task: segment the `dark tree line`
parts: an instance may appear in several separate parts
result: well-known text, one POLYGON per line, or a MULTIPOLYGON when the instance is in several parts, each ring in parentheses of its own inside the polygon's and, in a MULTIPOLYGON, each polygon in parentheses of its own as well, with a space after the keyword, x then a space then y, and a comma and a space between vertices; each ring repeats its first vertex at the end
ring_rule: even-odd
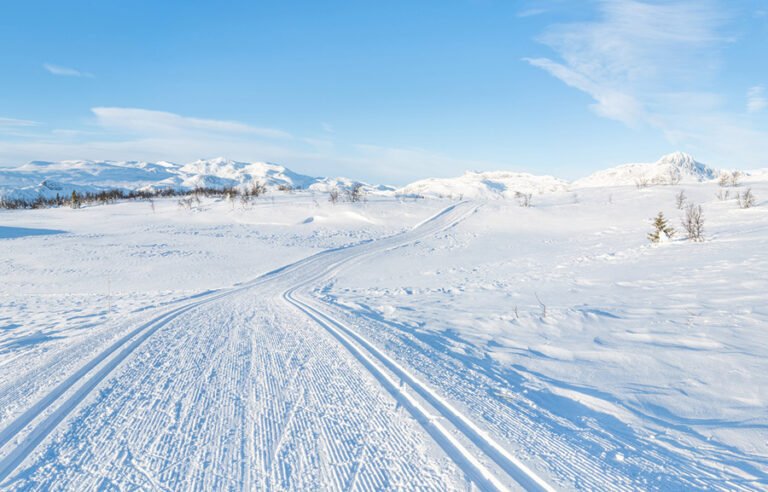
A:
POLYGON ((57 193, 55 197, 47 197, 39 196, 33 199, 0 197, 0 209, 35 209, 61 207, 65 206, 75 208, 79 208, 84 205, 101 204, 108 204, 126 200, 150 200, 155 198, 200 196, 230 198, 240 196, 250 198, 259 196, 266 193, 266 187, 260 183, 256 183, 245 189, 239 189, 234 187, 226 188, 200 187, 189 190, 181 190, 169 188, 146 190, 133 190, 129 191, 118 189, 112 189, 95 192, 84 192, 72 191, 71 195, 63 196, 57 193))

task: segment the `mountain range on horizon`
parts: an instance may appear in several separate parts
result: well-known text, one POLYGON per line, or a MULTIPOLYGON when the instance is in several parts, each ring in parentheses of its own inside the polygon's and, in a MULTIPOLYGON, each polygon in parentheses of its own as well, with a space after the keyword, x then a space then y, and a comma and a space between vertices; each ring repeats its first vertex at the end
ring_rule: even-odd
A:
MULTIPOLYGON (((343 177, 313 177, 295 172, 282 165, 265 162, 240 162, 224 158, 202 159, 184 165, 160 160, 155 163, 139 161, 33 161, 16 168, 0 169, 0 197, 31 199, 69 194, 73 191, 83 192, 113 189, 130 190, 216 188, 246 186, 258 182, 272 189, 297 189, 326 192, 336 188, 348 188, 354 184, 360 183, 367 193, 433 196, 463 196, 469 198, 511 198, 517 193, 543 193, 582 188, 620 186, 644 186, 708 181, 716 179, 722 172, 697 161, 690 155, 680 151, 663 156, 654 163, 629 163, 596 172, 586 177, 570 182, 552 176, 508 171, 468 171, 459 177, 422 179, 399 188, 386 185, 374 185, 343 177)), ((744 174, 765 175, 765 169, 744 174)))

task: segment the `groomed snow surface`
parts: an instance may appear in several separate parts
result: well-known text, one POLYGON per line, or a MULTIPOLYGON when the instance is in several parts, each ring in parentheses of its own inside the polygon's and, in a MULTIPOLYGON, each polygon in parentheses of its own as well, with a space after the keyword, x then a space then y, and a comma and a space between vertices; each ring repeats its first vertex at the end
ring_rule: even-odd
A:
MULTIPOLYGON (((768 201, 768 182, 753 176, 731 191, 731 196, 751 186, 758 206, 741 210, 733 198, 719 201, 717 183, 693 179, 667 186, 563 186, 553 178, 533 194, 531 208, 520 207, 516 200, 450 200, 373 196, 365 203, 332 205, 320 190, 291 193, 271 192, 244 207, 212 198, 187 211, 170 198, 73 209, 0 211, 0 490, 298 490, 465 489, 594 490, 759 490, 768 488, 768 201), (674 196, 681 190, 705 211, 705 242, 685 241, 674 196), (646 240, 651 218, 661 210, 679 231, 674 240, 654 247, 646 240)), ((509 178, 488 173, 470 180, 509 178)))

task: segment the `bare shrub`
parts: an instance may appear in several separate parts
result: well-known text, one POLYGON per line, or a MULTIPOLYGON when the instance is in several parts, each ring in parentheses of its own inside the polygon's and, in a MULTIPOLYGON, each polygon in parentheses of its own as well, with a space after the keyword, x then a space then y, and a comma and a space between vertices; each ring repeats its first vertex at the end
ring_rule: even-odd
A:
POLYGON ((675 203, 678 210, 682 210, 687 198, 685 195, 684 190, 681 190, 675 197, 675 203))
POLYGON ((250 195, 256 198, 263 195, 267 193, 267 188, 265 184, 260 182, 257 182, 252 184, 249 190, 250 195))
POLYGON ((718 180, 718 184, 722 187, 726 187, 729 186, 734 187, 739 186, 740 181, 742 173, 738 171, 734 171, 732 172, 725 172, 721 173, 718 180))
POLYGON ((348 202, 355 203, 360 202, 364 200, 365 193, 363 187, 362 183, 355 183, 345 191, 346 198, 348 202))
POLYGON ((699 242, 703 240, 703 232, 704 220, 701 206, 690 203, 685 209, 685 215, 682 221, 682 225, 687 234, 688 239, 699 242))
MULTIPOLYGON (((179 199, 177 203, 180 208, 190 211, 192 210, 193 204, 196 198, 191 196, 189 197, 179 199)), ((199 198, 198 200, 197 198, 198 202, 199 204, 199 198)))
POLYGON ((532 193, 524 193, 517 191, 515 193, 515 197, 520 207, 529 208, 532 204, 532 193))
POLYGON ((329 191, 329 201, 333 204, 334 204, 338 203, 340 196, 340 194, 339 189, 335 188, 329 191))
POLYGON ((756 202, 755 196, 749 187, 746 191, 741 194, 737 194, 737 198, 738 202, 740 208, 745 209, 751 208, 755 206, 756 202))

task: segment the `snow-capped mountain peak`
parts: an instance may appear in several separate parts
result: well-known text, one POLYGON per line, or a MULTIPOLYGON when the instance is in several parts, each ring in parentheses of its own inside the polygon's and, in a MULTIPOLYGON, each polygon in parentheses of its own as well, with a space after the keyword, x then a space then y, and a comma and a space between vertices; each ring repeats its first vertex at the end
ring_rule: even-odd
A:
POLYGON ((585 178, 579 179, 572 184, 572 188, 610 186, 626 186, 630 185, 643 186, 666 184, 674 184, 682 182, 701 182, 714 179, 719 175, 719 171, 695 160, 691 155, 681 152, 675 152, 663 156, 654 163, 629 163, 597 172, 585 178))

